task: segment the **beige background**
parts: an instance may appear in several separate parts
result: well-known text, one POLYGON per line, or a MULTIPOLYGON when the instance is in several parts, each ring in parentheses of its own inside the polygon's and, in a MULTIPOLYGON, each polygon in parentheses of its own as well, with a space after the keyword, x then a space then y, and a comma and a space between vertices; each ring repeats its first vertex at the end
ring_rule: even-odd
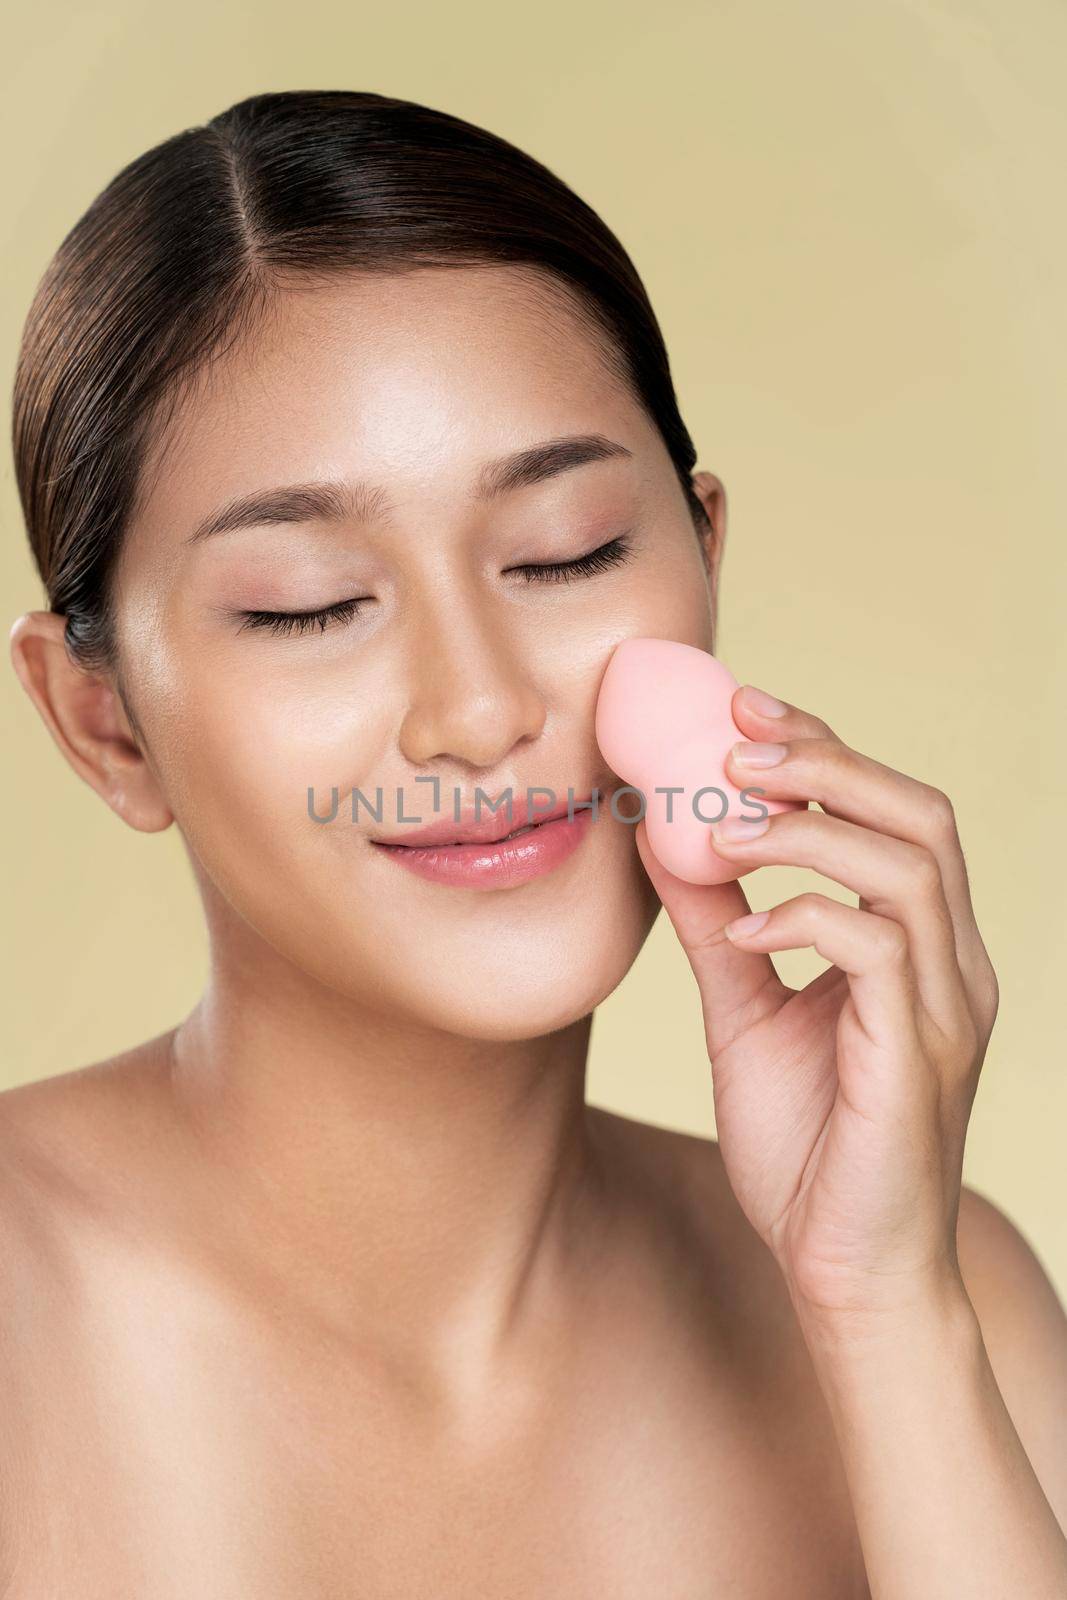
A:
MULTIPOLYGON (((635 258, 667 336, 683 412, 706 466, 726 480, 731 513, 718 650, 736 674, 817 712, 849 743, 947 790, 956 804, 980 921, 1002 982, 1001 1010, 974 1110, 965 1177, 1014 1217, 1067 1297, 1067 1230, 1060 1151, 1067 1114, 1061 1005, 1064 962, 1064 515, 1057 459, 1067 429, 1063 89, 1067 12, 1060 0, 722 0, 504 5, 495 0, 381 4, 126 0, 19 5, 0 77, 4 156, 2 362, 9 390, 19 332, 36 281, 62 235, 119 166, 162 138, 262 89, 348 87, 393 94, 449 110, 506 136, 547 163, 603 214, 635 258)), ((177 836, 132 833, 66 767, 8 665, 1 676, 6 733, 3 1081, 13 1084, 81 1065, 165 1029, 194 1004, 206 967, 198 904, 177 836)), ((589 1100, 668 1126, 712 1133, 712 1096, 694 981, 664 914, 633 971, 596 1014, 589 1100)), ((8 450, 3 458, 1 558, 7 619, 43 603, 22 531, 8 450)), ((809 873, 770 867, 747 881, 756 909, 820 882, 809 873)), ((808 951, 778 959, 791 982, 813 976, 823 962, 808 951)))

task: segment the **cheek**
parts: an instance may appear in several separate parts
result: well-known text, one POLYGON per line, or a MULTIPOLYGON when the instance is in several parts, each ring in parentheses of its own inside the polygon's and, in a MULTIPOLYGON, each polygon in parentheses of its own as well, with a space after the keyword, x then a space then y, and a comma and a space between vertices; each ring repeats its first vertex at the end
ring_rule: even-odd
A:
POLYGON ((695 533, 686 528, 670 526, 649 537, 640 559, 626 569, 625 578, 598 594, 580 618, 569 615, 562 619, 560 634, 550 634, 555 660, 581 657, 584 670, 602 671, 617 641, 632 636, 669 638, 710 651, 713 643, 712 592, 706 568, 695 533))
POLYGON ((712 592, 695 533, 685 528, 669 540, 664 540, 660 557, 645 574, 647 579, 635 604, 631 634, 671 639, 710 651, 712 643, 712 592))
POLYGON ((640 558, 600 589, 592 579, 584 604, 545 608, 530 630, 528 660, 537 679, 545 678, 546 694, 558 690, 562 673, 575 682, 592 682, 594 693, 616 643, 630 636, 663 637, 710 651, 713 637, 711 606, 712 594, 696 536, 686 529, 671 528, 650 539, 640 558))
POLYGON ((314 790, 316 811, 328 810, 331 786, 371 784, 392 767, 387 758, 396 716, 384 686, 332 670, 297 671, 251 645, 244 657, 202 658, 183 672, 180 691, 162 696, 154 743, 159 750, 165 788, 179 826, 206 865, 241 872, 240 861, 284 863, 307 843, 309 787, 314 790))

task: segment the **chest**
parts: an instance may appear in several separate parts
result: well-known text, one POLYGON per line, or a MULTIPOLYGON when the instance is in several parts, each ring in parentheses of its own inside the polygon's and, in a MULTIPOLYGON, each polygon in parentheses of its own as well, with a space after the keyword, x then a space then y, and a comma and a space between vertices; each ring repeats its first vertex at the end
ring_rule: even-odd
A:
POLYGON ((867 1591, 847 1493, 824 1422, 809 1402, 695 1370, 635 1367, 622 1359, 539 1376, 490 1396, 462 1424, 444 1425, 367 1370, 310 1344, 299 1360, 229 1324, 196 1328, 165 1323, 130 1305, 111 1331, 40 1345, 4 1398, 3 1600, 31 1600, 54 1591, 75 1600, 189 1600, 332 1599, 342 1593, 378 1600, 468 1600, 469 1595, 568 1600, 608 1592, 617 1600, 780 1600, 865 1600, 867 1591))

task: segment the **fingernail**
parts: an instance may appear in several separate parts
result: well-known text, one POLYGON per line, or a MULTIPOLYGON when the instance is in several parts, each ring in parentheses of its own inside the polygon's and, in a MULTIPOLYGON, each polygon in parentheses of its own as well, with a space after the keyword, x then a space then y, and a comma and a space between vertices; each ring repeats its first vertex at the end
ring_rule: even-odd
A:
POLYGON ((715 842, 742 842, 755 837, 765 832, 769 825, 769 817, 756 818, 728 817, 710 825, 712 835, 715 842))
POLYGON ((764 743, 749 741, 741 741, 732 747, 732 754, 738 763, 748 766, 764 768, 779 764, 787 755, 787 747, 780 743, 764 743))
POLYGON ((746 685, 744 690, 747 702, 753 711, 761 715, 769 717, 780 717, 786 715, 789 709, 787 705, 778 699, 751 685, 746 685))
POLYGON ((765 924, 770 914, 768 911, 747 914, 726 924, 724 931, 731 940, 745 937, 757 931, 765 924))

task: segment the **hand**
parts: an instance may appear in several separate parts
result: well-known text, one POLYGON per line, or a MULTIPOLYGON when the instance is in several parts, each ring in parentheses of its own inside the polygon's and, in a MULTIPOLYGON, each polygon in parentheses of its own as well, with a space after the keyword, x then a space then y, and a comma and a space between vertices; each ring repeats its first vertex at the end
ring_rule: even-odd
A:
POLYGON ((859 895, 858 907, 809 891, 772 909, 759 928, 724 927, 750 911, 739 882, 704 888, 675 878, 652 856, 642 822, 635 829, 640 856, 689 957, 701 994, 721 1155, 738 1203, 779 1262, 799 1313, 831 1323, 895 1311, 930 1293, 962 1289, 955 1244, 966 1127, 999 1000, 995 974, 975 921, 953 809, 945 794, 846 746, 821 719, 788 705, 780 716, 766 714, 771 698, 745 686, 733 695, 732 713, 747 741, 784 743, 785 757, 776 765, 743 765, 746 741, 733 747, 725 773, 739 787, 760 787, 767 798, 814 800, 824 809, 772 814, 761 834, 741 841, 711 829, 716 851, 741 864, 785 863, 810 867, 859 895), (782 983, 767 952, 812 945, 832 965, 799 991, 782 983))

